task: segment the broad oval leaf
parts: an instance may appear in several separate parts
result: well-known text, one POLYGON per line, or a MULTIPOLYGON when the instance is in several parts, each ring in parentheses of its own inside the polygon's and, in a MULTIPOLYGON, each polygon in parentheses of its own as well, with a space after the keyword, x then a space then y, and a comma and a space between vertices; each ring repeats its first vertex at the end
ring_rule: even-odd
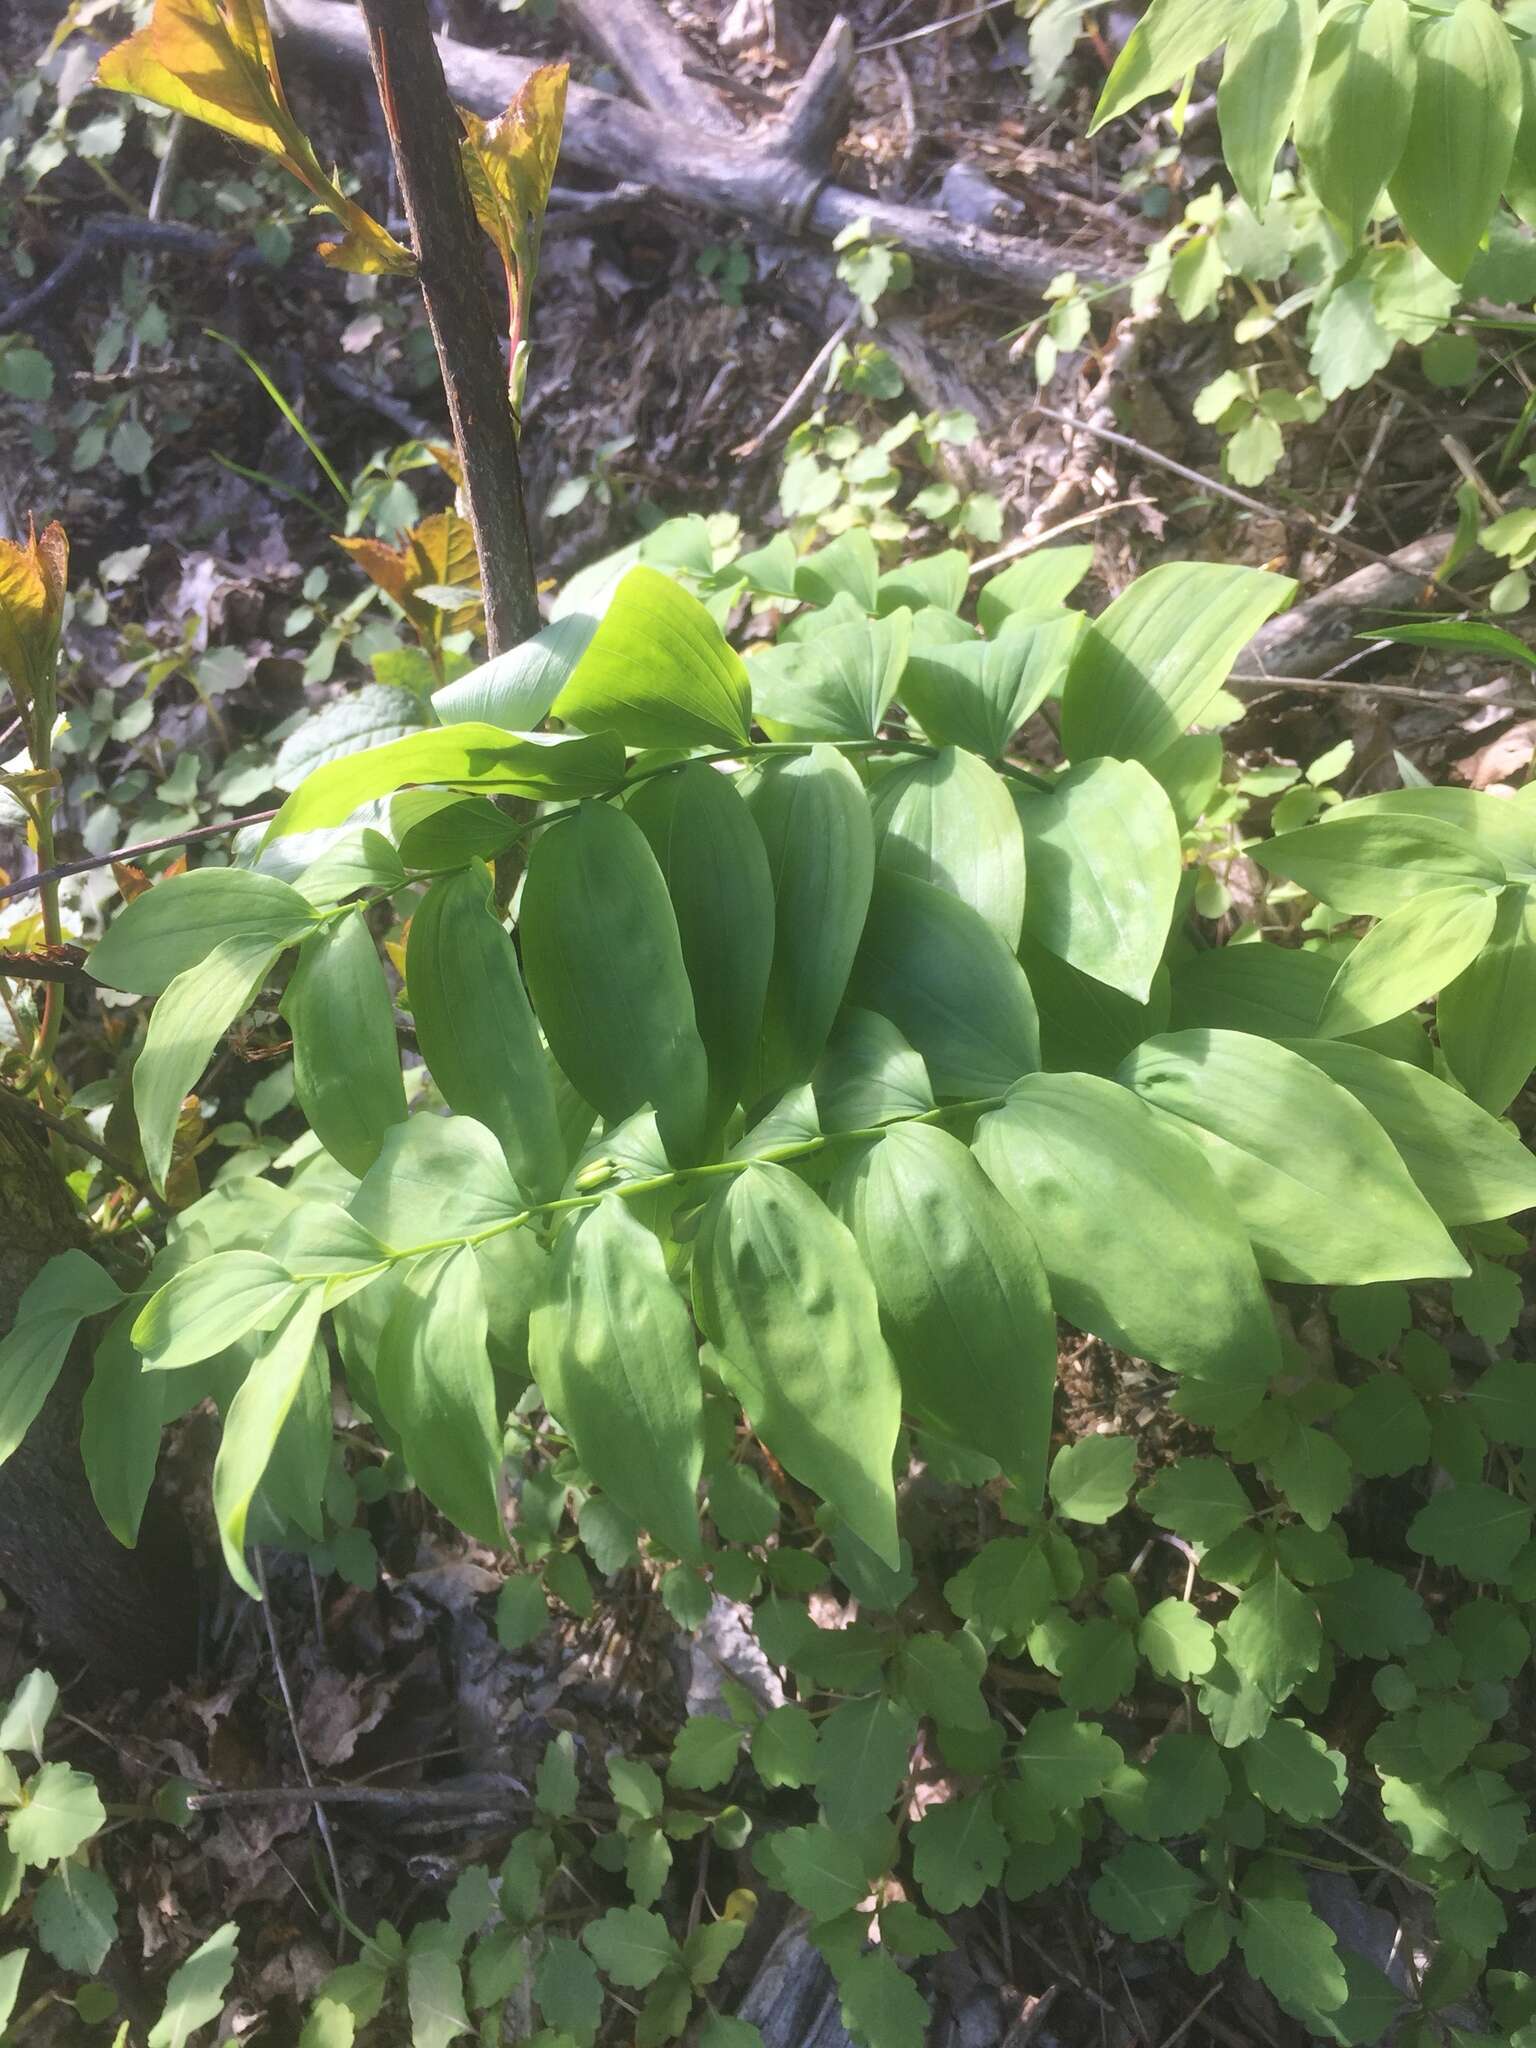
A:
POLYGON ((1062 698, 1062 745, 1074 762, 1104 755, 1147 762, 1162 753, 1198 718, 1222 687, 1235 657, 1263 622, 1291 601, 1295 581, 1261 570, 1216 563, 1194 562, 1162 564, 1139 577, 1081 635, 1074 650, 1062 698))
POLYGON ((433 884, 413 913, 407 938, 406 979, 419 1049, 449 1108, 474 1119, 496 1135, 517 1184, 535 1198, 555 1194, 565 1174, 565 1153, 548 1066, 519 970, 514 944, 494 911, 490 875, 478 862, 433 884))
POLYGON ((808 639, 784 642, 755 657, 750 666, 753 702, 759 724, 774 741, 873 739, 898 686, 908 660, 912 616, 903 608, 880 620, 870 619, 832 628, 808 639))
POLYGON ((87 1253, 73 1247, 48 1259, 23 1292, 10 1328, 0 1339, 0 1465, 17 1450, 57 1380, 81 1321, 118 1305, 122 1296, 115 1283, 87 1253))
POLYGON ((207 956, 175 977, 157 999, 133 1074, 133 1098, 143 1153, 153 1186, 163 1192, 173 1153, 176 1128, 183 1100, 195 1086, 224 1032, 251 1003, 282 945, 273 945, 268 932, 255 931, 221 941, 207 956))
POLYGON ((1031 877, 1025 927, 1040 944, 1081 971, 1145 1004, 1168 936, 1181 874, 1180 833, 1167 793, 1139 762, 1102 759, 1081 762, 1059 778, 1049 793, 1016 788, 1012 796, 1024 833, 1031 877))
POLYGON ((848 982, 869 903, 875 865, 873 826, 864 789, 855 770, 831 746, 819 745, 803 756, 773 759, 754 772, 742 790, 766 847, 775 900, 775 941, 764 1014, 760 1072, 755 1077, 756 1092, 764 1094, 808 1077, 821 1053, 848 982))
POLYGON ((876 1293, 851 1234, 803 1184, 783 1166, 752 1164, 710 1201, 701 1220, 693 1262, 694 1311, 718 1353, 719 1370, 740 1400, 755 1431, 785 1468, 839 1511, 854 1532, 893 1570, 900 1564, 891 1469, 902 1405, 899 1378, 880 1328, 876 1293))
POLYGON ((583 1468, 621 1508, 673 1550, 690 1559, 700 1555, 696 1494, 703 1462, 703 1397, 694 1335, 684 1301, 669 1276, 660 1244, 615 1193, 566 1225, 555 1246, 551 1295, 534 1310, 530 1331, 530 1365, 548 1410, 571 1437, 583 1468))
POLYGON ((1454 1225, 1493 1220, 1536 1205, 1536 1159, 1512 1130, 1457 1090, 1432 1075, 1368 1049, 1337 1040, 1294 1040, 1290 1046, 1354 1096, 1385 1130, 1421 1192, 1445 1223, 1454 1225))
POLYGON ((1500 863, 1511 882, 1536 881, 1536 808, 1480 791, 1452 786, 1404 788, 1351 799, 1329 812, 1329 823, 1366 816, 1429 819, 1459 827, 1500 863))
POLYGON ((977 598, 977 617, 984 633, 995 636, 1014 615, 1051 611, 1060 606, 1092 568, 1093 552, 1092 544, 1046 546, 1033 551, 984 583, 977 598))
POLYGON ((1169 978, 1165 968, 1158 967, 1147 1003, 1140 1003, 1104 982, 1082 972, 1037 942, 1026 927, 1017 951, 1039 1013, 1042 1067, 1049 1072, 1084 1072, 1111 1077, 1124 1058, 1146 1038, 1169 1028, 1169 978))
POLYGON ((1388 187, 1404 228, 1445 275, 1460 281, 1470 266, 1498 202, 1512 162, 1523 97, 1521 72, 1508 29, 1488 0, 1457 0, 1457 5, 1428 24, 1418 44, 1416 82, 1407 140, 1388 187))
POLYGON ((994 928, 1010 950, 1017 947, 1026 905, 1025 838, 1008 789, 999 775, 973 754, 945 746, 937 754, 893 769, 876 784, 871 799, 878 867, 943 887, 976 910, 994 928))
POLYGON ((325 925, 305 939, 279 1008, 292 1033, 296 1101, 323 1147, 349 1171, 361 1179, 377 1158, 387 1129, 405 1120, 407 1109, 391 997, 372 936, 361 912, 354 910, 325 925))
POLYGON ((1342 914, 1382 916, 1414 902, 1427 890, 1477 883, 1496 889, 1507 880, 1503 862, 1460 824, 1432 816, 1384 812, 1346 815, 1329 814, 1324 822, 1280 835, 1253 848, 1252 856, 1267 872, 1297 882, 1320 901, 1342 914))
POLYGON ((387 744, 327 762, 301 782, 268 827, 262 845, 284 836, 344 822, 360 805, 414 784, 442 784, 540 801, 577 799, 607 792, 622 780, 625 759, 622 740, 610 730, 591 734, 512 734, 486 724, 466 722, 424 729, 387 744))
POLYGON ((132 1339, 147 1367, 172 1371, 213 1357, 254 1330, 272 1326, 293 1302, 295 1290, 292 1273, 275 1259, 255 1250, 221 1250, 185 1266, 151 1296, 132 1324, 132 1339))
POLYGON ((1030 1075, 1011 1090, 1007 1106, 982 1118, 974 1144, 981 1165, 1022 1218, 1040 1252, 1057 1309, 1073 1325, 1129 1352, 1199 1378, 1261 1390, 1280 1366, 1275 1324, 1250 1244, 1225 1193, 1191 1139, 1154 1114, 1129 1091, 1095 1075, 1030 1075))
POLYGON ((543 722, 591 642, 598 623, 591 615, 577 610, 553 621, 529 638, 432 693, 432 706, 443 724, 481 723, 507 731, 531 732, 543 722))
POLYGON ((301 893, 282 880, 243 868, 200 869, 153 884, 117 916, 86 961, 92 976, 108 985, 142 994, 159 994, 178 976, 196 966, 224 941, 262 941, 269 955, 302 938, 315 924, 316 914, 301 893))
POLYGON ((387 1132, 378 1159, 347 1204, 349 1215, 381 1242, 399 1252, 448 1237, 477 1235, 522 1214, 526 1204, 492 1132, 467 1116, 417 1115, 387 1132))
POLYGON ((828 1132, 866 1130, 887 1122, 923 1114, 936 1107, 925 1063, 891 1022, 875 1013, 850 1005, 843 1008, 813 1078, 820 1128, 828 1132))
POLYGON ((1264 0, 1154 0, 1134 27, 1110 72, 1094 114, 1089 134, 1146 98, 1175 86, 1247 20, 1263 11, 1264 0))
POLYGON ((626 745, 642 748, 746 745, 753 713, 747 666, 728 644, 707 608, 672 578, 644 564, 636 564, 621 579, 589 643, 552 706, 555 715, 587 732, 614 732, 626 745))
POLYGON ((907 560, 880 574, 877 591, 877 610, 882 616, 903 606, 916 612, 933 607, 956 615, 964 602, 970 571, 969 558, 961 548, 949 548, 933 555, 907 560))
POLYGON ((1336 1036, 1377 1026, 1420 1004, 1454 979, 1477 958, 1494 927, 1499 899, 1493 891, 1476 885, 1429 889, 1379 921, 1344 959, 1329 990, 1318 1025, 1320 1036, 1336 1036))
MULTIPOLYGON (((1253 942, 1214 948, 1179 961, 1170 978, 1172 1030, 1204 1028, 1238 1031, 1279 1040, 1318 1036, 1318 1020, 1337 972, 1337 954, 1266 942, 1253 942)), ((1410 1015, 1360 1034, 1360 1041, 1393 1058, 1427 1069, 1433 1058, 1422 1025, 1410 1015)))
MULTIPOLYGON (((260 1587, 244 1558, 245 1533, 250 1504, 269 1466, 283 1428, 310 1367, 322 1304, 322 1289, 313 1286, 299 1295, 258 1351, 227 1411, 212 1480, 213 1502, 225 1563, 232 1578, 254 1599, 261 1599, 260 1587)), ((326 1410, 326 1447, 329 1451, 329 1414, 326 1410)))
POLYGON ((1536 1067, 1536 902, 1529 886, 1507 888, 1500 896, 1493 926, 1483 950, 1460 975, 1441 990, 1436 1007, 1436 1022, 1442 1051, 1452 1071, 1475 1102, 1496 1115, 1504 1111, 1536 1067))
POLYGON ((1256 218, 1262 219, 1269 199, 1276 157, 1290 130, 1312 61, 1317 37, 1317 0, 1271 0, 1257 12, 1244 11, 1229 40, 1217 97, 1224 158, 1239 192, 1256 218))
POLYGON ((1299 1056, 1274 1043, 1233 1032, 1194 1030, 1150 1040, 1131 1055, 1117 1078, 1196 1139, 1252 1242, 1262 1271, 1276 1279, 1321 1284, 1361 1284, 1377 1280, 1458 1277, 1466 1264, 1410 1178, 1385 1132, 1352 1096, 1299 1056))
POLYGON ((709 1074, 674 913, 660 869, 640 826, 610 805, 589 802, 574 817, 547 828, 534 843, 523 888, 520 922, 524 964, 536 1011, 555 1058, 580 1094, 607 1119, 618 1122, 648 1104, 653 1108, 670 1157, 694 1156, 703 1140, 709 1074))
POLYGON ((930 740, 995 758, 1005 753, 1015 733, 1062 682, 1083 624, 1081 614, 1044 609, 1012 616, 998 638, 919 648, 910 655, 899 687, 900 698, 930 740))
POLYGON ((850 1000, 891 1020, 923 1058, 938 1096, 977 1098, 1003 1093, 1015 1079, 1039 1066, 1039 1024, 1027 979, 1013 954, 977 911, 944 889, 886 870, 877 874, 863 937, 849 984, 850 1000))
POLYGON ((1369 4, 1344 5, 1324 20, 1296 118, 1296 145, 1307 174, 1323 203, 1345 229, 1352 243, 1360 238, 1386 182, 1394 175, 1406 143, 1413 104, 1416 62, 1411 39, 1412 19, 1406 0, 1369 0, 1369 4))
POLYGON ((1044 1271, 1029 1232, 962 1143, 932 1125, 898 1124, 838 1173, 830 1199, 856 1239, 873 1277, 883 1328, 900 1372, 905 1405, 937 1433, 995 1459, 1033 1507, 1042 1498, 1056 1375, 1055 1321, 1044 1271))
POLYGON ((691 986, 698 1030, 708 1058, 710 1077, 709 1125, 716 1130, 747 1091, 761 1027, 774 948, 775 914, 773 882, 762 836, 733 779, 697 761, 678 772, 655 776, 636 790, 625 809, 645 835, 662 874, 677 922, 683 960, 691 986))
POLYGON ((486 1299, 474 1250, 463 1245, 430 1253, 408 1267, 393 1300, 374 1362, 374 1378, 381 1414, 402 1445, 413 1476, 427 1497, 460 1527, 498 1548, 506 1543, 498 1486, 502 1461, 502 1432, 488 1347, 486 1299))

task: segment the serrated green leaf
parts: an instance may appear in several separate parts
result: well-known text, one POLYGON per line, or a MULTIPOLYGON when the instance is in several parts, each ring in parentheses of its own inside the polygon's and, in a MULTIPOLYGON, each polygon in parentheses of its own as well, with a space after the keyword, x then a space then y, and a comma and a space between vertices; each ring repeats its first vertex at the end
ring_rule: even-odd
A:
POLYGON ((841 1831, 861 1828, 889 1812, 905 1777, 918 1723, 907 1709, 878 1694, 838 1705, 821 1726, 815 1786, 828 1825, 841 1831))
POLYGON ((1225 1539, 1254 1515, 1255 1509, 1226 1461, 1213 1457, 1199 1456, 1180 1459, 1160 1471, 1139 1497, 1139 1504, 1161 1526, 1169 1528, 1189 1541, 1209 1547, 1225 1539))
POLYGON ((1409 1546, 1440 1564, 1460 1570, 1469 1579, 1497 1584, 1507 1582, 1515 1559, 1531 1537, 1532 1509, 1526 1502, 1481 1481, 1455 1485, 1441 1490, 1414 1516, 1407 1529, 1409 1546))
POLYGON ((1033 1714, 1015 1754, 1019 1775, 1029 1794, 1051 1812, 1070 1812, 1097 1795, 1124 1761, 1120 1746, 1097 1726, 1080 1720, 1071 1710, 1044 1709, 1033 1714))
POLYGON ((1348 1984, 1332 1931, 1304 1901, 1288 1898, 1243 1895, 1237 1943, 1250 1970, 1286 2007, 1296 2005, 1326 2013, 1344 2005, 1348 1984))
POLYGON ((1282 1702, 1319 1664, 1322 1648, 1322 1631, 1314 1602, 1272 1564, 1243 1589, 1222 1633, 1231 1663, 1273 1703, 1282 1702))
POLYGON ((1159 1846, 1134 1841, 1109 1858, 1088 1894, 1093 1911, 1106 1926, 1141 1943, 1177 1934, 1201 1890, 1199 1878, 1159 1846))
POLYGON ((752 1730, 750 1744, 753 1766, 765 1785, 797 1787, 811 1782, 815 1775, 818 1734, 816 1723, 805 1708, 791 1703, 768 1711, 752 1730))
POLYGON ((773 1871, 793 1899, 817 1920, 829 1920, 857 1906, 870 1890, 863 1853, 857 1841, 824 1825, 788 1828, 770 1837, 773 1871))
POLYGON ((700 1713, 692 1715, 679 1732, 667 1770, 668 1781, 678 1789, 707 1790, 723 1784, 736 1768, 744 1731, 734 1723, 714 1715, 700 1713))
POLYGON ((590 2048, 596 2037, 603 2006, 603 1993, 595 1966, 574 1939, 550 1933, 534 1970, 533 1989, 544 2021, 560 2035, 568 2035, 582 2048, 590 2048))
POLYGON ((38 1866, 72 1855, 105 1826, 106 1814, 93 1779, 63 1763, 48 1763, 26 1783, 23 1805, 11 1812, 6 1828, 9 1848, 25 1865, 38 1866))
POLYGON ((601 1970, 616 1983, 631 1988, 646 1988, 666 1969, 682 1963, 682 1951, 660 1916, 635 1906, 612 1909, 585 1927, 581 1938, 601 1970))
POLYGON ((1152 1605, 1137 1629, 1137 1647, 1157 1674, 1181 1684, 1210 1670, 1217 1659, 1215 1632, 1187 1600, 1167 1598, 1152 1605))
POLYGON ((945 1914, 978 1904, 986 1890, 1000 1882, 1006 1855, 1006 1840, 996 1820, 989 1791, 930 1805, 911 1833, 915 1876, 930 1909, 945 1914))
POLYGON ((1124 1507, 1133 1483, 1137 1453, 1133 1438, 1101 1435, 1084 1438, 1059 1450, 1051 1466, 1049 1486, 1051 1498, 1059 1512, 1074 1520, 1094 1524, 1104 1524, 1124 1507))
POLYGON ((1249 1786, 1267 1808, 1302 1824, 1329 1819, 1339 1811, 1347 1778, 1345 1759, 1299 1721, 1280 1718, 1272 1719, 1262 1735, 1244 1745, 1240 1753, 1249 1786))
POLYGON ((928 2003, 892 1959, 876 1952, 861 1956, 839 1973, 837 1986, 843 2021, 861 2048, 922 2048, 927 2036, 929 2014, 928 2003))
POLYGON ((89 1976, 96 1974, 116 1936, 117 1899, 107 1879, 99 1872, 64 1861, 38 1891, 31 1906, 37 1939, 47 1954, 65 1970, 89 1976))

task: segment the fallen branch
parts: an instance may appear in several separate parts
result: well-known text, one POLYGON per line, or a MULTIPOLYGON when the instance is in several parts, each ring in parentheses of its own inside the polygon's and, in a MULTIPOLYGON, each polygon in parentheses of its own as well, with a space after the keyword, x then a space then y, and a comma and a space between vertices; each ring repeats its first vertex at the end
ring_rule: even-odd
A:
MULTIPOLYGON (((847 190, 828 181, 821 170, 758 138, 737 139, 659 116, 611 95, 572 85, 567 104, 562 160, 609 181, 636 181, 694 211, 739 217, 762 226, 828 241, 863 217, 874 236, 899 243, 916 262, 979 279, 1017 293, 1037 294, 1074 260, 1080 274, 1113 280, 1129 275, 1129 267, 1116 260, 1090 262, 1029 238, 958 225, 941 213, 847 190)), ((361 18, 340 0, 275 0, 271 10, 275 31, 298 71, 330 65, 357 74, 367 65, 366 39, 361 18)), ((498 115, 536 67, 529 61, 440 39, 437 44, 451 93, 458 102, 483 115, 498 115)))
POLYGON ((691 48, 666 15, 645 0, 565 0, 565 11, 589 43, 624 76, 643 105, 664 117, 675 118, 680 108, 692 106, 694 121, 724 135, 739 134, 741 125, 717 102, 694 93, 688 66, 696 61, 691 48))
POLYGON ((0 904, 19 897, 38 892, 48 884, 102 868, 120 861, 135 861, 144 856, 179 846, 196 843, 269 821, 278 814, 273 808, 177 833, 150 841, 120 847, 101 854, 61 864, 0 887, 0 904))

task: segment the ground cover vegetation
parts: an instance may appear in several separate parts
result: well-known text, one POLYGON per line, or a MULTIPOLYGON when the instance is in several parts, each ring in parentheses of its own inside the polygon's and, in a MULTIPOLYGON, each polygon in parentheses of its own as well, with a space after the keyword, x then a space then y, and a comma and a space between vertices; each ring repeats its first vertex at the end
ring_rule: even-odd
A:
MULTIPOLYGON (((1536 1168, 1525 1138, 1536 1049, 1536 802, 1528 706, 1525 344, 1536 49, 1521 5, 1158 0, 1132 21, 1050 0, 1004 75, 1052 116, 1101 130, 1147 119, 1119 181, 1143 228, 1133 263, 1061 262, 1010 329, 1042 418, 1091 345, 1102 371, 1033 524, 969 403, 903 324, 917 268, 871 211, 829 251, 839 321, 795 393, 764 519, 702 494, 652 503, 621 431, 546 493, 539 533, 594 519, 609 546, 536 593, 517 462, 539 442, 539 267, 569 104, 561 65, 534 67, 504 116, 450 121, 442 79, 390 70, 427 18, 404 0, 365 7, 404 220, 303 125, 262 0, 164 0, 60 92, 99 7, 75 7, 7 116, 24 183, 228 139, 264 261, 328 266, 415 381, 404 438, 342 470, 246 335, 206 342, 276 422, 276 457, 214 450, 244 491, 324 534, 283 621, 288 699, 195 593, 170 622, 117 618, 155 543, 121 540, 81 578, 59 519, 0 542, 12 874, 2 883, 7 1334, 0 1338, 0 1570, 22 1592, 0 1746, 0 2028, 17 2041, 699 2043, 1331 2042, 1457 2048, 1536 2041, 1528 1732, 1536 1600, 1536 1380, 1521 1286, 1536 1168), (113 1716, 90 1665, 133 1674, 134 1648, 40 1599, 4 1491, 51 1486, 60 1430, 106 1556, 145 1560, 151 1525, 204 1574, 202 1652, 140 1679, 142 1727, 113 1716), (1141 549, 1105 542, 1091 465, 1119 443, 1157 475, 1124 380, 1161 331, 1222 336, 1184 382, 1216 478, 1173 464, 1201 506, 1289 478, 1284 549, 1141 549), (1408 563, 1350 535, 1370 471, 1403 414, 1486 384, 1502 396, 1492 456, 1447 435, 1449 527, 1408 563), (1302 583, 1331 546, 1368 562, 1368 645, 1414 680, 1357 680, 1364 722, 1250 708, 1311 681, 1302 583), (1342 515, 1295 486, 1297 456, 1357 392, 1369 430, 1342 515), (480 231, 495 245, 500 333, 459 304, 433 235, 480 231), (1190 180, 1182 135, 1205 119, 1221 154, 1190 180)), ((77 400, 27 428, 43 471, 132 482, 200 427, 135 373, 172 331, 139 252, 77 400)), ((754 266, 731 240, 689 266, 708 317, 741 315, 754 266)), ((52 396, 50 359, 9 319, 0 382, 22 401, 52 396)))

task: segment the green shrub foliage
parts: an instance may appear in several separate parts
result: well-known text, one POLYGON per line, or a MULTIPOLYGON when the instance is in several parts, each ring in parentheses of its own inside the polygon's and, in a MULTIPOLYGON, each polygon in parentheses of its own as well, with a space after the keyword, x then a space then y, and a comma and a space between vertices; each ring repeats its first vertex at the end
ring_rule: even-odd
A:
MULTIPOLYGON (((103 984, 155 997, 131 1082, 145 1162, 165 1190, 189 1141, 183 1105, 228 1028, 254 1006, 286 1019, 306 1136, 184 1207, 137 1289, 47 1270, 2 1349, 5 1446, 20 1440, 82 1316, 103 1316, 84 1452, 104 1516, 133 1541, 164 1422, 211 1396, 224 1416, 212 1493, 230 1573, 254 1593, 248 1544, 281 1541, 364 1581, 373 1567, 357 1501, 409 1476, 450 1521, 509 1556, 498 1625, 519 1646, 613 1572, 646 1571, 685 1629, 720 1595, 749 1603, 784 1704, 727 1686, 727 1716, 689 1721, 664 1765, 609 1758, 590 1925, 537 1933, 560 1859, 593 1851, 567 1736, 540 1773, 536 1817, 476 1906, 341 1973, 322 2001, 366 2025, 392 1981, 421 2006, 492 2008, 526 1973, 549 2041, 592 2042, 606 1984, 643 2003, 639 2040, 679 2035, 740 1937, 739 1917, 680 1933, 667 1891, 674 1844, 704 1831, 807 1913, 860 2041, 919 2048, 925 2016, 909 1967, 949 1943, 942 1921, 1000 1887, 1015 1902, 1070 1885, 1116 1936, 1174 1947, 1194 1976, 1243 1967, 1320 2041, 1531 2040, 1536 1986, 1486 1964, 1536 1873, 1515 1709, 1530 1661, 1536 1366, 1499 1353, 1520 1309, 1509 1215, 1536 1203, 1536 1166, 1503 1115, 1536 1063, 1536 803, 1427 787, 1337 802, 1319 781, 1295 825, 1252 847, 1276 907, 1314 899, 1303 926, 1213 949, 1186 858, 1225 800, 1211 725, 1233 658, 1292 588, 1266 572, 1207 564, 1153 569, 1091 623, 1064 609, 1049 555, 981 591, 982 635, 853 533, 789 570, 772 552, 710 570, 690 521, 687 580, 644 565, 587 585, 597 631, 547 635, 539 667, 553 729, 515 733, 483 721, 499 664, 443 692, 437 725, 314 765, 247 861, 163 880, 124 910, 91 958, 103 984), (1307 1873, 1387 1865, 1416 1902, 1418 1969, 1388 1975, 1317 1912, 1307 1873), (1114 1433, 1052 1436, 1059 1318, 1129 1357, 1114 1433), (720 630, 755 571, 806 596, 773 648, 742 659, 720 630), (332 1375, 391 1453, 359 1474, 332 1443, 332 1375), (1019 722, 1054 695, 1068 765, 1044 771, 1010 752, 1019 722), (822 1629, 806 1603, 828 1584, 859 1602, 851 1627, 822 1629)), ((705 2041, 743 2044, 753 2030, 715 2017, 705 2041)))

